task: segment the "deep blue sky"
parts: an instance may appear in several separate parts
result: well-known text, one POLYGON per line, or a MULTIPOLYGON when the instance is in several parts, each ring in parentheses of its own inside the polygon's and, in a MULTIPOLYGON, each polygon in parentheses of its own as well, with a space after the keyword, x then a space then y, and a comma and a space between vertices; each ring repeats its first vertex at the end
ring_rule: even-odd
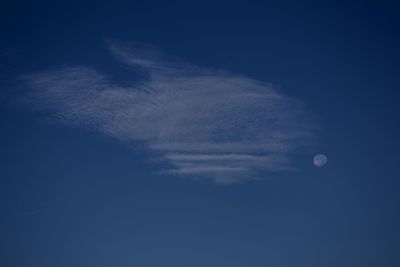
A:
POLYGON ((9 267, 132 266, 142 267, 169 266, 179 267, 222 266, 320 267, 325 266, 400 266, 400 224, 399 139, 400 33, 400 5, 393 1, 265 1, 258 3, 207 2, 133 1, 100 3, 96 1, 3 1, 0 10, 0 122, 0 265, 9 267), (20 75, 65 65, 80 65, 91 66, 108 75, 117 83, 123 84, 129 81, 131 73, 114 61, 106 49, 107 43, 114 40, 132 41, 150 44, 199 66, 222 69, 274 84, 285 95, 301 100, 318 119, 318 140, 305 155, 296 159, 302 167, 296 172, 285 172, 266 175, 269 179, 239 183, 226 186, 157 174, 157 163, 149 161, 148 151, 129 147, 125 144, 91 131, 50 122, 40 114, 15 102, 25 89, 19 82, 20 75), (328 154, 329 162, 323 169, 312 166, 312 155, 322 152, 328 154))

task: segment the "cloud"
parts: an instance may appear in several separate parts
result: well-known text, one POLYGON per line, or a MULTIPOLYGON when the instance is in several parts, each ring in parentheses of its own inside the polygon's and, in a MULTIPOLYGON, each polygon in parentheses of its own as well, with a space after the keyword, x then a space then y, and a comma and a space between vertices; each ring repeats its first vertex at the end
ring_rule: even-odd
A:
POLYGON ((199 179, 211 179, 218 183, 229 183, 252 179, 259 179, 267 172, 286 171, 295 169, 291 157, 313 138, 312 125, 302 103, 279 93, 270 84, 223 71, 199 67, 167 56, 155 49, 143 46, 118 44, 110 44, 110 50, 113 56, 122 63, 132 66, 132 71, 140 69, 147 74, 146 78, 122 86, 90 67, 81 66, 65 67, 54 70, 30 74, 23 77, 31 89, 24 99, 29 101, 36 109, 48 111, 59 120, 68 123, 91 128, 106 135, 128 143, 145 142, 150 150, 154 150, 172 165, 164 173, 199 179))

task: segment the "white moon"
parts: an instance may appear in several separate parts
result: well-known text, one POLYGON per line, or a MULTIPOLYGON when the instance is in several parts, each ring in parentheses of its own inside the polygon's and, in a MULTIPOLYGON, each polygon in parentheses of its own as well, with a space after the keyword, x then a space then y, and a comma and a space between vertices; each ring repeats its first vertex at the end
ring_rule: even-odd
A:
POLYGON ((313 161, 314 165, 318 167, 324 167, 322 166, 326 165, 327 161, 327 156, 323 154, 318 154, 314 156, 313 161))

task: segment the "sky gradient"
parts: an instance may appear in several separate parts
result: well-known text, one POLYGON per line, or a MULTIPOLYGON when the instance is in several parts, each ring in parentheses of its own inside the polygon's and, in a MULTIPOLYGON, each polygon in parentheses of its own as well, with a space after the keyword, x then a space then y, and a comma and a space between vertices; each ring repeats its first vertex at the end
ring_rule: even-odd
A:
POLYGON ((114 1, 103 4, 96 2, 5 1, 0 8, 0 122, 0 265, 9 267, 166 266, 182 267, 211 266, 331 267, 342 266, 400 266, 399 136, 400 36, 400 6, 394 1, 315 1, 217 2, 180 2, 114 1), (313 166, 313 157, 320 152, 327 155, 328 163, 322 167, 313 166))

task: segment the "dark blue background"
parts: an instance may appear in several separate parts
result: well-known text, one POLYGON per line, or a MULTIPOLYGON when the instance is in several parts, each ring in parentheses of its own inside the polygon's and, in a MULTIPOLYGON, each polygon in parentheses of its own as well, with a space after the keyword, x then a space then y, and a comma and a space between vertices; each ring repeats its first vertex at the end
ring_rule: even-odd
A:
POLYGON ((81 1, 3 1, 0 10, 0 87, 0 266, 70 267, 105 266, 211 266, 266 266, 281 267, 304 266, 400 266, 399 135, 400 6, 394 1, 262 1, 258 2, 172 1, 81 1), (135 41, 149 43, 194 64, 227 70, 278 85, 285 94, 302 100, 319 117, 319 142, 307 158, 298 158, 304 162, 301 172, 275 175, 270 179, 227 186, 223 186, 157 175, 156 166, 148 162, 148 152, 133 150, 120 143, 84 130, 46 122, 41 116, 15 104, 13 100, 25 90, 18 82, 19 75, 63 65, 88 65, 108 74, 121 83, 130 79, 130 73, 112 59, 106 48, 108 40, 135 41), (312 155, 322 151, 328 155, 330 163, 324 168, 318 169, 312 166, 312 155))

